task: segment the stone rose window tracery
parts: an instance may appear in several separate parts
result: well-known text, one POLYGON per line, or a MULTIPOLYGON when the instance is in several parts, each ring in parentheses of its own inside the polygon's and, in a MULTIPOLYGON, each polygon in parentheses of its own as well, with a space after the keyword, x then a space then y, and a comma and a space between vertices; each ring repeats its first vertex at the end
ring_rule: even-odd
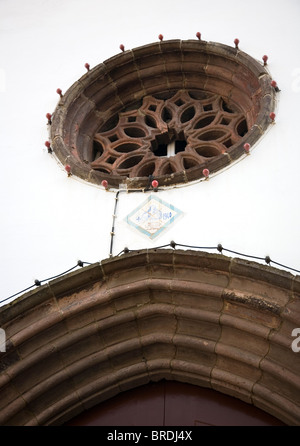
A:
POLYGON ((181 89, 170 98, 165 100, 150 96, 144 97, 142 106, 131 111, 120 113, 118 117, 118 123, 109 130, 97 132, 94 137, 94 159, 90 165, 94 169, 104 173, 125 176, 130 178, 151 176, 158 177, 188 170, 200 166, 206 166, 209 159, 225 154, 227 150, 241 139, 248 131, 247 122, 243 113, 230 109, 222 97, 200 91, 193 93, 181 89))
POLYGON ((54 113, 51 129, 51 143, 54 152, 63 164, 69 163, 73 174, 89 182, 99 184, 105 179, 112 188, 124 184, 129 188, 145 188, 149 183, 149 177, 158 179, 161 186, 185 183, 201 178, 204 167, 215 173, 243 155, 245 142, 253 144, 260 138, 271 122, 269 115, 274 108, 275 100, 270 76, 264 65, 238 49, 219 44, 200 41, 185 41, 175 40, 156 43, 123 52, 90 70, 62 96, 54 113))

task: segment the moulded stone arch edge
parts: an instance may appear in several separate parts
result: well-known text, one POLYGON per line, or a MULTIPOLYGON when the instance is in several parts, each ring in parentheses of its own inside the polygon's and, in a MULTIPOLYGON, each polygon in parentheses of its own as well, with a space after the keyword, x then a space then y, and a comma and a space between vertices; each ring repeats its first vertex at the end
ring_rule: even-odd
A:
MULTIPOLYGON (((174 268, 181 266, 185 267, 200 268, 208 272, 216 270, 221 272, 249 278, 272 284, 290 291, 292 293, 300 293, 300 276, 295 276, 287 271, 238 258, 233 258, 222 255, 192 250, 146 249, 125 254, 121 256, 103 260, 52 280, 47 283, 28 292, 4 306, 0 310, 0 325, 4 324, 12 317, 17 317, 20 313, 27 311, 46 300, 53 298, 58 298, 69 292, 83 288, 88 284, 92 284, 98 281, 106 282, 110 275, 128 265, 130 269, 143 266, 147 266, 163 263, 174 268)), ((205 292, 213 295, 216 291, 215 285, 209 284, 204 284, 200 281, 196 284, 198 292, 205 285, 205 292)), ((222 289, 226 298, 241 299, 242 293, 240 296, 225 286, 222 289)), ((184 281, 179 281, 179 288, 184 281)), ((183 291, 186 285, 182 284, 183 291)), ((122 287, 118 290, 121 292, 122 287)))
POLYGON ((287 326, 292 326, 289 314, 299 315, 299 278, 283 271, 249 262, 201 252, 170 250, 145 250, 140 252, 128 254, 86 267, 55 280, 23 296, 0 310, 1 325, 7 328, 9 344, 2 366, 0 396, 10 394, 10 402, 3 397, 0 418, 5 425, 14 420, 28 424, 58 424, 97 402, 104 401, 107 395, 138 386, 151 380, 176 379, 216 389, 256 405, 290 424, 299 424, 299 376, 295 354, 291 351, 287 326), (55 388, 65 382, 71 386, 68 392, 48 407, 38 409, 38 402, 55 392, 55 388), (29 378, 29 371, 41 364, 41 379, 29 378), (248 293, 249 280, 255 286, 262 286, 261 293, 248 293), (91 338, 96 345, 94 350, 85 351, 84 341, 91 338), (92 368, 101 363, 108 371, 102 375, 92 368), (246 289, 234 290, 229 287, 244 282, 246 289), (17 397, 9 393, 11 386, 19 391, 17 397), (104 386, 97 388, 95 382, 108 384, 111 392, 104 386), (227 298, 229 288, 238 299, 227 298), (23 372, 26 385, 20 387, 20 379, 23 372), (274 355, 278 345, 281 350, 281 357, 274 355), (55 369, 51 376, 47 375, 47 367, 55 369), (50 331, 53 337, 48 339, 45 335, 50 331), (36 326, 31 320, 36 315, 36 326), (246 345, 253 338, 253 345, 246 345), (188 280, 182 278, 185 271, 188 280), (53 334, 57 326, 57 336, 53 334), (92 373, 89 379, 86 374, 92 373))

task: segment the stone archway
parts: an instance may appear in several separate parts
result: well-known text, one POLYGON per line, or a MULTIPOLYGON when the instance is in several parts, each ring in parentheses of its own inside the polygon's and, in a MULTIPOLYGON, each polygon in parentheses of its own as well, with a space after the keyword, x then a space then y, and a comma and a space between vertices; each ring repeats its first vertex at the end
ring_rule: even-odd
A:
POLYGON ((122 392, 154 381, 171 380, 213 389, 254 405, 290 425, 297 425, 300 421, 300 366, 298 356, 292 349, 292 330, 299 325, 299 278, 278 269, 239 259, 194 251, 159 249, 129 253, 97 263, 49 282, 0 309, 0 323, 7 335, 7 349, 0 357, 0 425, 61 425, 85 410, 122 392))

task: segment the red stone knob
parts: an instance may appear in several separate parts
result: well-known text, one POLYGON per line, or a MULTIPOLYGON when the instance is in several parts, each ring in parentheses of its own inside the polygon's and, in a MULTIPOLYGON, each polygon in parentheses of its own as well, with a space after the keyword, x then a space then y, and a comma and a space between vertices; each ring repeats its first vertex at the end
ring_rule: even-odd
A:
POLYGON ((251 147, 249 143, 245 143, 244 145, 244 149, 246 153, 249 153, 250 150, 250 146, 251 147))

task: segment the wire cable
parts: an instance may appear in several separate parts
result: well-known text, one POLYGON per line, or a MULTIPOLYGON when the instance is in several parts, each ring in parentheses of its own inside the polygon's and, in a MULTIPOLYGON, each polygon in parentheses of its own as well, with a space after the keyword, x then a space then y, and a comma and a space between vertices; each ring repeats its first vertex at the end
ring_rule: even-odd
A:
POLYGON ((41 286, 43 282, 46 282, 62 276, 70 272, 79 266, 82 267, 86 264, 87 265, 92 265, 92 263, 86 262, 79 260, 76 265, 69 269, 61 273, 46 279, 41 280, 41 281, 36 279, 33 285, 30 286, 6 298, 0 301, 0 304, 21 294, 35 287, 41 286))
POLYGON ((10 296, 6 298, 1 301, 0 302, 1 303, 2 303, 22 293, 24 293, 29 290, 35 286, 37 285, 35 284, 34 284, 30 286, 10 296))
MULTIPOLYGON (((192 245, 181 244, 171 241, 169 244, 152 248, 153 250, 170 246, 174 249, 178 246, 185 248, 197 249, 202 250, 217 250, 222 254, 223 250, 224 251, 240 256, 248 258, 257 260, 264 261, 269 265, 272 263, 287 269, 300 273, 300 270, 295 269, 277 262, 273 260, 268 256, 262 257, 241 253, 224 247, 220 244, 216 246, 205 247, 192 245)), ((131 252, 137 252, 141 249, 131 250, 126 247, 117 255, 125 254, 131 252)))
POLYGON ((216 249, 216 247, 203 247, 188 245, 180 244, 176 244, 178 243, 172 242, 177 246, 184 247, 194 249, 201 249, 205 250, 216 249))
MULTIPOLYGON (((253 259, 264 261, 269 265, 273 264, 295 272, 300 274, 300 270, 284 265, 273 260, 269 256, 261 257, 245 254, 225 248, 220 244, 216 246, 212 247, 204 247, 192 245, 180 244, 172 241, 169 243, 164 245, 158 246, 151 248, 151 250, 162 249, 167 247, 171 247, 175 250, 176 246, 187 248, 202 250, 216 250, 221 253, 224 251, 240 256, 248 258, 253 259)), ((42 285, 42 283, 47 282, 54 279, 62 276, 70 272, 79 266, 79 267, 83 267, 85 265, 93 265, 93 263, 85 262, 79 260, 76 265, 65 271, 61 273, 56 275, 40 281, 36 279, 34 284, 4 299, 0 301, 0 304, 21 294, 31 289, 36 286, 37 287, 42 285)), ((131 250, 126 247, 115 257, 119 257, 120 255, 129 253, 134 252, 138 252, 142 250, 140 249, 131 250)))

